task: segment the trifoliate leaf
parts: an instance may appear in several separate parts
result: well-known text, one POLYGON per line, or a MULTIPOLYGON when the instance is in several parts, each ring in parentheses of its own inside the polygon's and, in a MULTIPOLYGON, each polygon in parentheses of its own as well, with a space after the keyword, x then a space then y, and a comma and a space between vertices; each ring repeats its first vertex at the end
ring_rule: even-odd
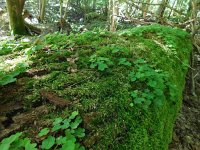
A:
POLYGON ((78 150, 85 150, 85 147, 80 145, 81 144, 77 143, 75 145, 75 149, 78 150))
POLYGON ((10 144, 8 143, 4 143, 0 144, 0 149, 3 150, 9 150, 10 146, 10 144))
POLYGON ((53 132, 57 131, 63 127, 59 124, 57 124, 53 126, 52 131, 53 132))
POLYGON ((96 67, 98 65, 96 63, 92 63, 90 66, 91 69, 92 67, 92 69, 96 67))
POLYGON ((12 75, 7 75, 3 77, 0 82, 0 86, 6 85, 6 84, 14 82, 18 79, 14 78, 13 77, 12 75))
POLYGON ((84 137, 85 135, 84 131, 85 133, 85 129, 81 128, 79 128, 75 130, 75 136, 79 137, 80 138, 84 137))
POLYGON ((43 149, 47 149, 47 150, 51 148, 55 143, 55 137, 51 136, 48 136, 47 139, 46 139, 42 141, 42 145, 41 148, 43 149))
POLYGON ((108 68, 107 64, 101 63, 99 63, 98 66, 98 70, 103 71, 107 68, 108 68))
POLYGON ((24 140, 24 144, 25 150, 37 150, 36 146, 38 145, 35 143, 31 143, 31 140, 27 138, 25 139, 24 140))
POLYGON ((78 111, 73 111, 75 112, 72 112, 71 116, 69 118, 71 121, 73 119, 79 114, 78 111))
POLYGON ((154 88, 157 87, 157 82, 152 80, 151 79, 148 83, 149 86, 154 88))
POLYGON ((61 150, 75 150, 75 142, 74 142, 70 140, 69 140, 62 146, 61 150))
POLYGON ((121 65, 130 66, 133 65, 129 62, 128 62, 126 58, 120 58, 119 61, 118 65, 121 65))
POLYGON ((54 126, 61 123, 63 120, 62 118, 56 118, 54 122, 53 123, 54 126))
POLYGON ((76 142, 76 140, 75 136, 71 134, 70 130, 69 129, 65 131, 66 136, 67 140, 72 140, 70 141, 76 142))
POLYGON ((132 92, 131 93, 131 97, 135 98, 138 97, 138 93, 134 91, 132 92))
POLYGON ((67 137, 59 136, 60 137, 56 138, 56 144, 58 145, 65 144, 67 141, 67 137))
POLYGON ((76 129, 82 121, 83 120, 79 117, 77 117, 75 121, 73 123, 72 122, 70 126, 72 129, 76 129))
POLYGON ((10 137, 7 138, 1 141, 3 142, 0 143, 5 144, 10 144, 17 140, 22 134, 22 132, 19 132, 15 134, 10 136, 10 137))
POLYGON ((17 146, 17 147, 21 146, 21 140, 20 142, 19 138, 22 134, 22 132, 18 132, 20 133, 17 133, 13 135, 12 135, 9 137, 2 140, 0 146, 0 150, 8 150, 12 148, 12 149, 14 148, 10 147, 12 143, 13 144, 17 146))
POLYGON ((62 122, 64 124, 60 127, 63 129, 67 129, 70 125, 70 121, 72 120, 66 119, 62 122))
POLYGON ((39 132, 38 136, 41 137, 48 134, 50 130, 48 128, 44 128, 39 132))

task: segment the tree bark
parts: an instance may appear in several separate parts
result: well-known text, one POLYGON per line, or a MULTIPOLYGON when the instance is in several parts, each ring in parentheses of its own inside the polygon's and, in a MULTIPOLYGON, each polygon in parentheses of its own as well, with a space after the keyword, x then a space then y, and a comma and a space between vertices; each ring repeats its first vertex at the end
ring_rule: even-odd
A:
POLYGON ((162 0, 162 1, 158 10, 157 13, 158 18, 159 22, 162 22, 164 14, 166 7, 168 4, 169 0, 162 0))
POLYGON ((108 14, 109 8, 108 9, 109 5, 109 1, 106 0, 104 4, 104 7, 103 14, 108 17, 108 16, 109 12, 108 14))
POLYGON ((143 14, 143 19, 146 19, 146 17, 150 3, 150 0, 147 0, 146 3, 147 4, 142 4, 143 6, 143 11, 144 9, 143 14))
POLYGON ((94 12, 96 9, 96 4, 97 0, 93 0, 93 6, 92 7, 94 12))
MULTIPOLYGON (((168 20, 170 18, 173 11, 173 9, 171 9, 168 16, 168 20)), ((173 5, 172 3, 172 8, 174 8, 176 3, 176 0, 174 0, 173 5)))
POLYGON ((27 35, 29 34, 27 30, 26 29, 24 21, 22 14, 25 2, 25 0, 6 0, 8 13, 9 15, 9 22, 11 31, 13 35, 17 35, 15 34, 22 35, 27 35))
POLYGON ((117 27, 117 22, 116 18, 118 15, 118 10, 117 1, 115 0, 110 0, 111 3, 109 4, 111 5, 110 8, 112 10, 110 24, 110 30, 111 32, 115 32, 117 27))
POLYGON ((38 18, 39 22, 43 23, 42 22, 44 21, 45 13, 46 4, 46 0, 39 0, 39 17, 38 18))

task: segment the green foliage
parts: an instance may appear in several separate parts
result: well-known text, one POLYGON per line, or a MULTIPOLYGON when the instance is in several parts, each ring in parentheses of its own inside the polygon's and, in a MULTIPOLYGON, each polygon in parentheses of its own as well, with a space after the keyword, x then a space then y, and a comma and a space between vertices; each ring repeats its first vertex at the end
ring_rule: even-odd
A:
POLYGON ((6 55, 11 53, 14 52, 24 49, 30 46, 30 43, 28 42, 16 41, 12 40, 14 41, 10 40, 12 41, 0 41, 0 56, 6 55))
POLYGON ((47 150, 52 148, 55 143, 55 137, 51 136, 49 136, 44 140, 42 142, 41 148, 43 149, 47 149, 47 150))
MULTIPOLYGON (((54 148, 62 150, 82 150, 86 149, 77 142, 77 138, 83 138, 85 135, 85 129, 78 127, 82 121, 82 119, 78 116, 78 112, 74 111, 67 119, 57 118, 54 120, 52 128, 44 128, 38 133, 38 137, 44 139, 41 144, 41 146, 39 145, 37 146, 42 148, 40 149, 48 150, 54 148)), ((10 136, 10 137, 3 139, 0 144, 0 149, 3 150, 20 150, 23 148, 26 150, 37 150, 36 146, 38 145, 35 143, 31 143, 31 140, 27 138, 22 138, 22 132, 21 132, 10 136)))
POLYGON ((132 65, 129 61, 128 62, 126 58, 120 58, 119 61, 118 65, 123 65, 131 67, 130 66, 132 65))
MULTIPOLYGON (((18 97, 23 98, 26 105, 34 105, 31 103, 42 100, 39 92, 42 86, 53 91, 63 98, 74 102, 68 110, 55 110, 62 114, 70 109, 82 111, 84 116, 90 120, 84 124, 88 130, 88 136, 85 137, 84 142, 87 141, 87 146, 91 149, 114 149, 118 150, 125 149, 141 150, 145 149, 152 150, 166 150, 171 140, 173 126, 177 113, 180 109, 182 97, 182 91, 184 88, 186 71, 187 71, 186 65, 188 64, 190 50, 192 49, 190 41, 186 33, 183 31, 162 26, 152 25, 128 30, 123 33, 112 33, 99 31, 80 33, 82 34, 71 34, 70 36, 62 35, 51 35, 59 38, 54 40, 48 34, 49 41, 44 37, 45 49, 36 51, 30 56, 34 64, 32 69, 44 69, 48 68, 48 71, 43 74, 38 78, 27 78, 25 85, 28 92, 26 93, 24 89, 20 89, 18 93, 14 93, 11 97, 18 97), (98 63, 93 70, 89 66, 97 61, 90 61, 93 55, 97 56, 95 59, 99 57, 108 58, 114 65, 108 65, 104 59, 101 63, 105 64, 109 67, 102 72, 98 70, 98 63), (66 58, 73 58, 74 54, 79 57, 75 63, 78 72, 73 72, 68 71, 69 63, 66 58), (143 62, 136 62, 142 57, 143 62), (169 44, 166 40, 172 37, 169 44), (163 88, 158 86, 165 84, 163 88), (142 110, 148 108, 148 112, 142 110), (164 94, 165 98, 160 95, 164 94), (156 100, 157 96, 160 99, 156 100), (166 46, 172 44, 173 46, 166 46)), ((57 146, 59 148, 67 149, 80 147, 78 143, 80 137, 85 136, 84 129, 75 126, 81 121, 76 117, 69 122, 69 118, 66 119, 58 118, 53 128, 49 128, 49 133, 46 129, 40 134, 45 136, 40 138, 47 139, 49 135, 55 138, 55 143, 51 149, 57 146), (68 129, 61 129, 66 127, 68 129)), ((54 111, 49 115, 56 115, 54 111)))
POLYGON ((43 45, 35 45, 31 47, 27 49, 26 48, 25 54, 28 56, 30 56, 37 51, 43 49, 43 45))
POLYGON ((19 150, 23 148, 25 148, 25 150, 38 150, 35 147, 38 145, 35 143, 31 143, 30 139, 26 138, 22 139, 21 136, 22 136, 22 132, 18 132, 20 133, 17 133, 13 135, 12 135, 9 137, 2 140, 0 144, 0 149, 3 150, 19 150))
POLYGON ((57 49, 61 50, 66 47, 67 36, 65 34, 61 34, 58 32, 54 32, 56 33, 46 35, 44 41, 45 39, 45 44, 47 44, 50 49, 51 47, 51 50, 59 50, 57 49))
POLYGON ((93 55, 90 57, 90 61, 91 63, 90 68, 95 68, 96 67, 99 69, 97 70, 103 71, 109 67, 109 66, 113 65, 113 63, 109 58, 103 57, 98 57, 97 55, 93 55))
POLYGON ((43 128, 38 135, 40 137, 41 137, 48 134, 50 130, 47 128, 43 128))
POLYGON ((16 81, 17 80, 16 77, 20 74, 26 71, 29 66, 30 63, 29 59, 33 53, 34 54, 37 51, 42 49, 44 47, 41 45, 37 45, 33 44, 33 45, 28 42, 23 42, 14 41, 10 42, 6 42, 4 43, 0 46, 0 61, 2 61, 0 65, 0 86, 3 86, 16 81), (7 57, 6 54, 8 55, 9 53, 9 57, 5 59, 4 56, 7 57), (20 51, 23 49, 23 50, 21 53, 20 51), (12 57, 16 57, 15 59, 12 57))
POLYGON ((23 63, 19 63, 13 70, 8 73, 6 73, 2 71, 0 71, 0 86, 4 86, 5 85, 16 81, 18 79, 14 78, 21 73, 25 72, 27 67, 28 67, 28 64, 23 63))
POLYGON ((7 43, 4 43, 0 45, 0 56, 3 55, 5 55, 11 53, 13 49, 13 47, 7 43))
MULTIPOLYGON (((131 92, 131 96, 133 99, 135 104, 142 104, 143 109, 147 109, 152 103, 156 106, 161 106, 163 103, 165 99, 164 90, 165 92, 166 86, 165 81, 166 81, 168 77, 167 74, 160 70, 156 70, 151 66, 144 60, 143 59, 139 59, 135 61, 135 68, 129 73, 129 77, 131 82, 136 83, 137 86, 132 86, 136 89, 135 90, 131 92), (144 87, 145 84, 145 89, 144 87)), ((133 106, 133 104, 130 105, 133 106)))

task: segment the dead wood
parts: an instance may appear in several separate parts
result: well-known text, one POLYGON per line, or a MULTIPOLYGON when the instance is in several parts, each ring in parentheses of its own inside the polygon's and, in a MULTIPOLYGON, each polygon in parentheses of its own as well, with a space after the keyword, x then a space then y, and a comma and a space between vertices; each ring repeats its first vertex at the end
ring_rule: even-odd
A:
POLYGON ((0 113, 5 113, 10 112, 16 110, 23 109, 23 106, 21 102, 13 102, 15 101, 4 104, 1 104, 0 107, 0 113))
POLYGON ((0 136, 0 141, 4 138, 10 136, 10 135, 15 133, 16 131, 20 130, 21 126, 17 124, 12 124, 9 128, 2 130, 1 129, 0 136))
POLYGON ((43 98, 43 99, 47 100, 51 103, 59 107, 65 107, 70 105, 72 103, 70 101, 59 97, 56 93, 47 91, 48 90, 43 89, 41 91, 40 89, 40 94, 43 98))
POLYGON ((26 123, 31 123, 35 121, 36 119, 42 115, 47 114, 49 111, 48 107, 45 105, 44 105, 34 108, 28 112, 17 115, 13 117, 14 124, 15 123, 21 125, 25 124, 26 123))

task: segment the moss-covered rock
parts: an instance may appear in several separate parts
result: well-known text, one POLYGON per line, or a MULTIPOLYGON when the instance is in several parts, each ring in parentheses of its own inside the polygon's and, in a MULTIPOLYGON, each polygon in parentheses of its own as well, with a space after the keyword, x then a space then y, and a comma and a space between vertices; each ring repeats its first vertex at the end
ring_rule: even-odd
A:
MULTIPOLYGON (((156 25, 141 27, 115 33, 110 33, 106 31, 90 32, 67 36, 58 34, 48 35, 43 39, 44 48, 33 53, 30 59, 33 61, 32 68, 37 69, 45 69, 49 71, 39 76, 29 77, 28 81, 25 85, 29 94, 23 93, 25 103, 29 106, 41 101, 40 90, 45 89, 55 92, 62 98, 69 100, 74 104, 70 107, 60 112, 78 110, 82 116, 84 121, 83 125, 86 130, 86 135, 85 139, 82 143, 88 148, 95 149, 112 149, 159 150, 168 149, 168 145, 171 140, 173 126, 177 113, 181 106, 182 97, 188 65, 190 52, 192 47, 189 35, 182 30, 156 25)), ((48 116, 53 116, 53 113, 48 116)))

